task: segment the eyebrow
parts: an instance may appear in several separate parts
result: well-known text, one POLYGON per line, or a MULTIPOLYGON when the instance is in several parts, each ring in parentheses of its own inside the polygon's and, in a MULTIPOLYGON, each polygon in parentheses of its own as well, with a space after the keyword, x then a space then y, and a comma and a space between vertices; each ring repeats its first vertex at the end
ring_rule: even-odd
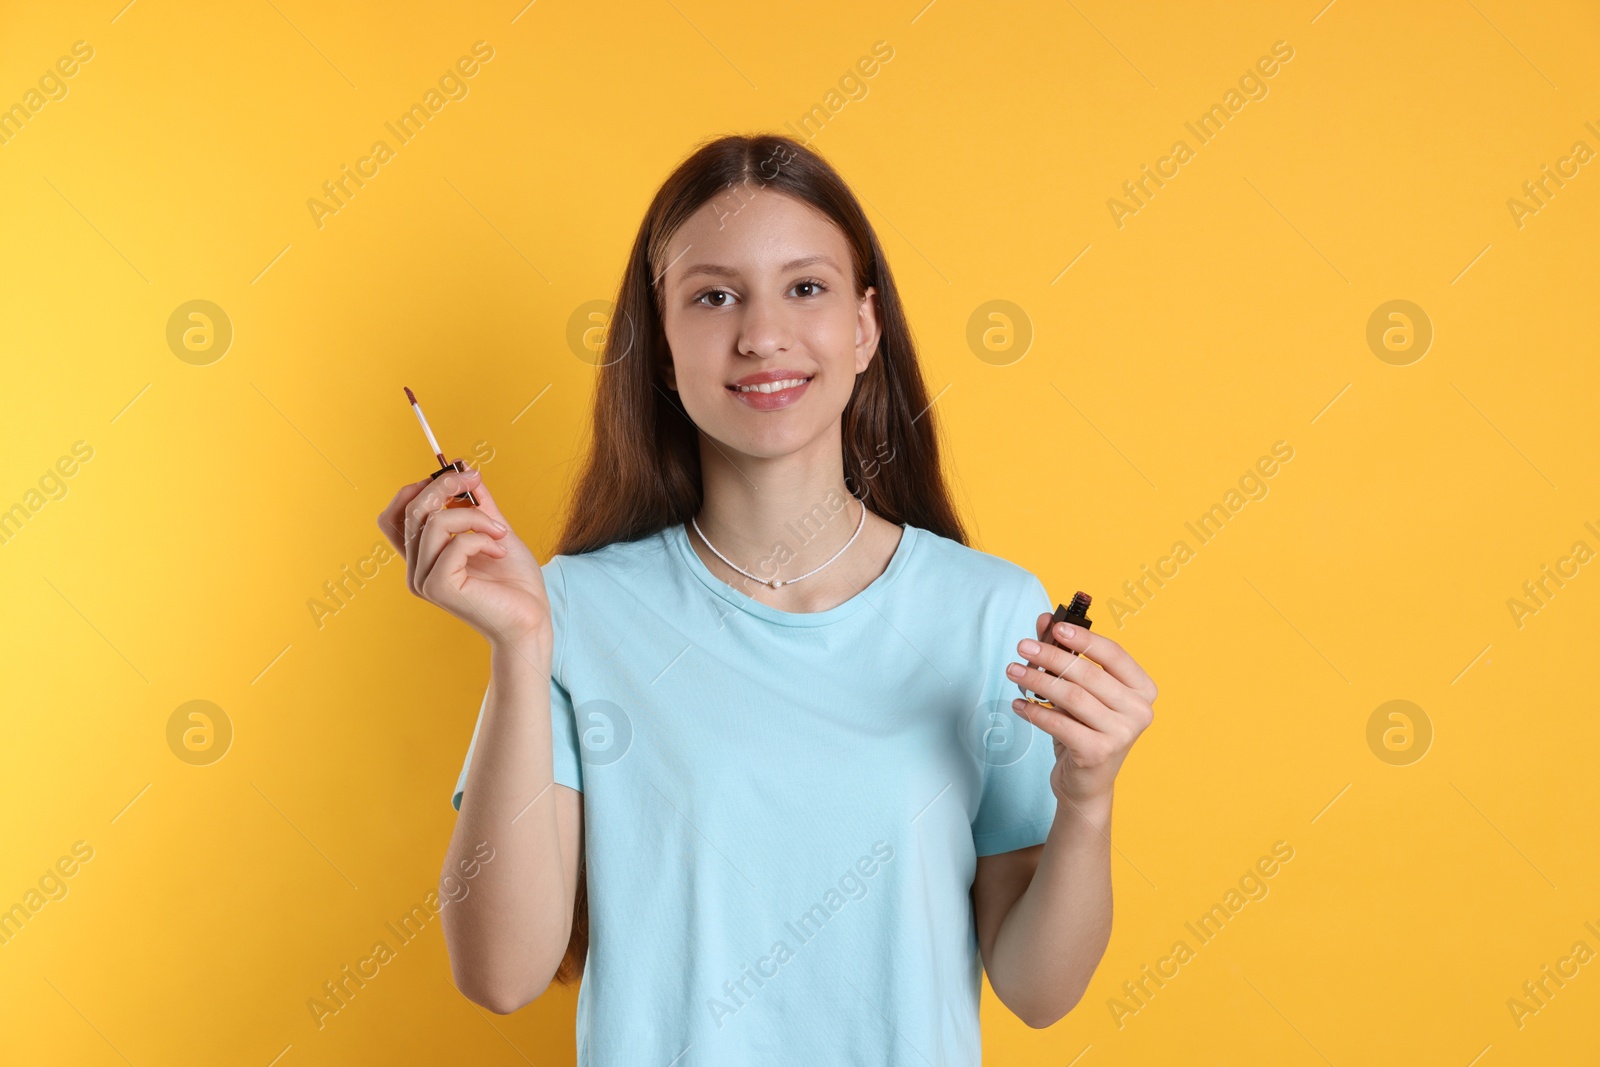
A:
MULTIPOLYGON (((682 276, 681 280, 685 280, 698 274, 703 274, 721 277, 736 276, 740 272, 735 268, 718 264, 703 263, 691 265, 682 276)), ((824 264, 831 267, 836 271, 843 273, 831 257, 821 254, 815 254, 788 261, 779 268, 779 273, 785 273, 799 268, 816 264, 824 264)))

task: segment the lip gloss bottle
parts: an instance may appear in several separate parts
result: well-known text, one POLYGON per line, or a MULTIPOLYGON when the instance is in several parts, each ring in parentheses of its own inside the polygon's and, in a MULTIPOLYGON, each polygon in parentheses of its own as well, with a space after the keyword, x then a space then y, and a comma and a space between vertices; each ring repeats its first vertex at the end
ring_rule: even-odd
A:
MULTIPOLYGON (((1092 600, 1090 595, 1082 591, 1076 592, 1069 605, 1058 605, 1040 643, 1061 648, 1055 640, 1055 625, 1063 622, 1089 630, 1092 626, 1092 621, 1085 615, 1092 600)), ((1045 707, 1055 707, 1049 700, 1030 691, 1018 682, 1018 687, 1026 698, 1045 707)), ((1073 655, 1078 654, 1071 649, 1062 649, 1073 655)))

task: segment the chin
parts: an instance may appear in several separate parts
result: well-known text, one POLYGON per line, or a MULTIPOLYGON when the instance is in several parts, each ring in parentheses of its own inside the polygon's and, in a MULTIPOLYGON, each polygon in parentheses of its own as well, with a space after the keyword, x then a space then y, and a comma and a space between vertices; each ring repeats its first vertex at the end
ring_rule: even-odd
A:
POLYGON ((741 425, 718 427, 716 431, 701 431, 725 451, 763 460, 781 458, 801 451, 817 437, 813 427, 793 425, 782 427, 741 425))

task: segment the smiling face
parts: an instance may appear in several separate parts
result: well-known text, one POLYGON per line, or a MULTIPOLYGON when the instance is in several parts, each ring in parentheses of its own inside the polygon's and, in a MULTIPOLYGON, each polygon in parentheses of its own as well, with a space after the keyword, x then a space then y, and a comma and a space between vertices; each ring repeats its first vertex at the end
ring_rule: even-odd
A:
POLYGON ((874 288, 856 296, 849 247, 843 232, 828 218, 794 198, 768 189, 714 198, 686 220, 671 239, 661 290, 664 329, 673 359, 664 376, 697 427, 716 442, 748 456, 771 458, 798 451, 830 431, 835 435, 858 374, 868 368, 880 338, 874 288))

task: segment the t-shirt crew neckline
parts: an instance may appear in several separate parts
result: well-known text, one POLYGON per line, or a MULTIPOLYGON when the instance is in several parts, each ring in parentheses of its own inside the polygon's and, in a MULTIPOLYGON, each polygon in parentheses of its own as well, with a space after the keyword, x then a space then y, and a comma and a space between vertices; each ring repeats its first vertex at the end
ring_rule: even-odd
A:
POLYGON ((822 626, 847 618, 868 604, 869 596, 876 597, 893 582, 907 564, 917 542, 920 529, 908 523, 902 524, 902 536, 885 570, 864 588, 840 604, 819 612, 788 612, 753 599, 715 576, 690 545, 687 522, 669 528, 669 537, 674 542, 685 565, 712 593, 746 613, 775 624, 794 626, 822 626))

